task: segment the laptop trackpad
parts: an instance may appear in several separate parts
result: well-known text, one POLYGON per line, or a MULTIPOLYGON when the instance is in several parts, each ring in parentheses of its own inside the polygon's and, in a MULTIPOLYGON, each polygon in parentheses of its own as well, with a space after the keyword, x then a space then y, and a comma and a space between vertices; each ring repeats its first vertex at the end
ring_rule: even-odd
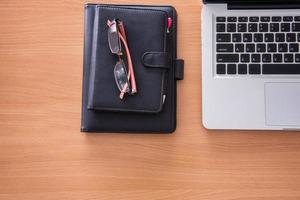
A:
POLYGON ((265 83, 265 91, 266 113, 266 121, 267 125, 280 126, 300 126, 300 83, 265 83))

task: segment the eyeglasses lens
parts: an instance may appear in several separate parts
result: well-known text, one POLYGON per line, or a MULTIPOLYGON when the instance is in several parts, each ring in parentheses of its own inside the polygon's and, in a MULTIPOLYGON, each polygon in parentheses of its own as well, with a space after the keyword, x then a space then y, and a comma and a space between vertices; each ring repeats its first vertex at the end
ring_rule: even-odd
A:
POLYGON ((121 50, 121 46, 120 39, 118 34, 118 30, 116 21, 113 21, 111 25, 108 30, 108 40, 110 49, 112 53, 116 54, 120 54, 121 50))
POLYGON ((115 66, 114 71, 115 80, 118 87, 120 91, 127 93, 130 91, 130 86, 128 81, 127 72, 125 65, 123 61, 119 61, 115 66), (126 89, 124 88, 126 87, 126 89), (124 90, 125 89, 125 92, 124 90))

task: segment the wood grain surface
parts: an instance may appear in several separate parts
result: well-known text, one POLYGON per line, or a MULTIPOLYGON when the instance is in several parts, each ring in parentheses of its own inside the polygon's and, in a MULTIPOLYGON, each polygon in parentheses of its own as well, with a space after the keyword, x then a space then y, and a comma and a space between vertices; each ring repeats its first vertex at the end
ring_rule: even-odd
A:
MULTIPOLYGON (((84 1, 66 0, 39 1, 35 0, 18 1, 12 0, 7 1, 1 0, 0 7, 0 199, 7 200, 51 200, 55 199, 85 200, 89 199, 106 200, 116 199, 121 200, 165 199, 196 200, 300 200, 300 133, 238 131, 208 131, 201 125, 201 78, 200 23, 201 5, 200 0, 144 0, 142 4, 170 4, 176 7, 179 16, 178 49, 178 56, 185 59, 185 80, 178 82, 178 127, 176 133, 168 135, 88 134, 80 133, 83 37, 83 13, 84 1)), ((130 1, 100 1, 108 3, 141 3, 137 0, 130 1)))

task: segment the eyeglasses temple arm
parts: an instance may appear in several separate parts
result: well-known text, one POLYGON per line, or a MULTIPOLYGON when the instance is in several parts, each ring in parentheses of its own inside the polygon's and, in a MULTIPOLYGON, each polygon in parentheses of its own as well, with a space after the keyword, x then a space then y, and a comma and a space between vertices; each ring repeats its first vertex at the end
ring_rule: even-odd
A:
POLYGON ((135 78, 133 67, 132 61, 129 49, 126 41, 121 33, 119 33, 119 36, 124 45, 126 53, 128 60, 128 66, 129 70, 128 70, 130 74, 130 79, 131 83, 132 91, 133 94, 137 92, 137 88, 135 78))

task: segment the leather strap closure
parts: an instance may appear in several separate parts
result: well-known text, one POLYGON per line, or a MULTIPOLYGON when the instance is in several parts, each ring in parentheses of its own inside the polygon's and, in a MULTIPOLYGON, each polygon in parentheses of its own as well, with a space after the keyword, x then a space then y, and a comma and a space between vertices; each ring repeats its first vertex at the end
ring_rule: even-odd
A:
POLYGON ((143 54, 142 58, 142 62, 144 66, 154 68, 159 68, 168 69, 170 66, 171 60, 168 53, 166 52, 147 52, 143 54))
POLYGON ((175 68, 174 71, 176 81, 177 80, 183 80, 184 78, 184 60, 180 59, 176 59, 174 62, 175 66, 174 64, 175 68))

